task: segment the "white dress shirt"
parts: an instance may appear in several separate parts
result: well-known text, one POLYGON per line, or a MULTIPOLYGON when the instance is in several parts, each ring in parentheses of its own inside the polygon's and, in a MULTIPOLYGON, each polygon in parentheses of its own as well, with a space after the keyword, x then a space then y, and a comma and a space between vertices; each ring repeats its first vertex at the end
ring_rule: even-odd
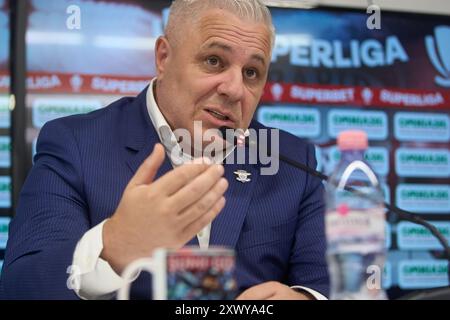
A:
MULTIPOLYGON (((125 284, 125 280, 120 277, 111 267, 107 261, 103 260, 100 256, 103 249, 103 240, 102 233, 105 220, 85 233, 78 243, 73 256, 73 260, 72 277, 77 275, 78 285, 74 289, 78 296, 83 299, 108 299, 112 298, 117 290, 125 284)), ((165 148, 171 162, 174 167, 192 160, 192 157, 182 152, 184 146, 178 144, 176 137, 159 109, 154 97, 153 88, 155 83, 155 79, 151 81, 147 92, 146 99, 149 116, 153 125, 156 130, 161 141, 165 148)), ((200 248, 207 249, 209 245, 211 225, 210 224, 197 234, 197 236, 200 248)), ((305 290, 319 300, 326 299, 323 295, 311 289, 300 286, 294 286, 293 289, 305 290)), ((216 155, 215 160, 220 160, 220 162, 234 150, 234 147, 230 147, 221 155, 216 155)))

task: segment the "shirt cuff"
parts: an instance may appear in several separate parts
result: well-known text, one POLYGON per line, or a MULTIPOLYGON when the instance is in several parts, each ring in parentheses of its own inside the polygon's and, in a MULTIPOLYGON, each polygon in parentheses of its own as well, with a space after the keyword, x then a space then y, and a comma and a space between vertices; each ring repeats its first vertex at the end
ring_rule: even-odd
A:
POLYGON ((318 292, 312 289, 306 287, 300 286, 291 286, 290 288, 292 289, 301 290, 305 291, 312 295, 316 300, 328 300, 325 296, 318 292))
POLYGON ((78 284, 74 288, 77 295, 82 299, 91 299, 95 300, 110 299, 114 297, 116 291, 126 283, 111 267, 108 262, 100 258, 101 253, 103 249, 103 228, 105 221, 86 232, 78 243, 75 250, 73 258, 73 264, 71 269, 72 273, 71 277, 77 276, 78 284))

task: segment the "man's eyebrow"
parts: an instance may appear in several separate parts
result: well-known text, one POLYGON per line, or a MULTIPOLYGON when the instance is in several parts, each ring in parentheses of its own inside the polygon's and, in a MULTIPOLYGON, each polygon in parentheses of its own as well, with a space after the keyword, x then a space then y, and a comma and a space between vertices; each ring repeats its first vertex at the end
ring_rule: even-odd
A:
MULTIPOLYGON (((228 52, 233 53, 233 51, 232 47, 231 47, 226 44, 215 41, 206 45, 205 48, 208 49, 218 48, 228 52)), ((266 62, 263 56, 259 54, 253 54, 251 57, 251 59, 255 60, 261 63, 264 67, 266 66, 266 62)))
POLYGON ((217 48, 221 49, 225 51, 233 52, 233 49, 229 46, 223 43, 217 42, 218 41, 214 41, 205 46, 208 49, 217 48))

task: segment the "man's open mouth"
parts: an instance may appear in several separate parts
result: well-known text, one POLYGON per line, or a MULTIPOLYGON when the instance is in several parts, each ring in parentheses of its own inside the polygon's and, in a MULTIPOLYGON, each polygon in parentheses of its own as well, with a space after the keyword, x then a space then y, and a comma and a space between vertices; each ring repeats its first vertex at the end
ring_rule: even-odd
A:
POLYGON ((208 109, 205 110, 207 111, 216 118, 223 121, 227 121, 232 120, 229 117, 220 113, 219 112, 208 109))

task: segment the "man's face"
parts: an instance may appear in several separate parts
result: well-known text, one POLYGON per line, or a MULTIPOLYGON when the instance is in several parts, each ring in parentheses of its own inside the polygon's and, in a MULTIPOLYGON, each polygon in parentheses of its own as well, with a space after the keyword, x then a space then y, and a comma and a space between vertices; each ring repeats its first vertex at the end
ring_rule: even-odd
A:
POLYGON ((169 39, 159 39, 157 44, 156 55, 158 74, 158 84, 156 96, 160 109, 173 130, 181 128, 188 129, 193 137, 194 121, 202 121, 203 130, 225 126, 232 128, 247 129, 250 123, 265 86, 270 60, 270 31, 264 24, 244 21, 226 10, 212 9, 204 12, 196 24, 187 26, 186 30, 181 31, 181 40, 177 46, 172 46, 169 39))

